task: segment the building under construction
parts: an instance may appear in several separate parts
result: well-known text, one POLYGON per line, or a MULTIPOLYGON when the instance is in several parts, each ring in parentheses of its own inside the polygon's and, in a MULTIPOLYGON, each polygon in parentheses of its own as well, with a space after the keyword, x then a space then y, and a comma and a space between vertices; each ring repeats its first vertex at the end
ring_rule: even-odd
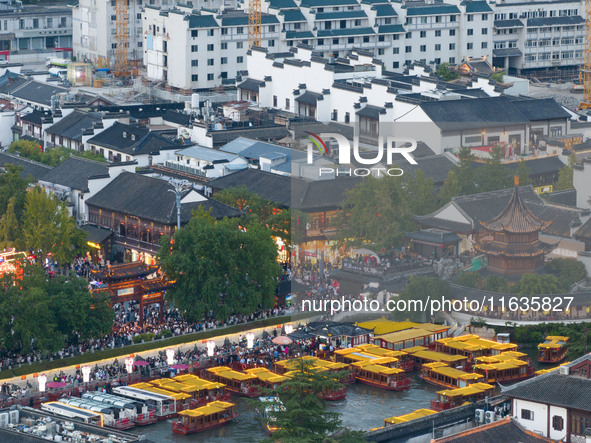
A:
MULTIPOLYGON (((73 56, 79 61, 86 61, 114 69, 124 67, 141 66, 143 55, 142 12, 144 5, 142 0, 77 0, 71 4, 74 25, 73 29, 73 56)), ((155 4, 160 5, 162 0, 154 0, 155 4)))

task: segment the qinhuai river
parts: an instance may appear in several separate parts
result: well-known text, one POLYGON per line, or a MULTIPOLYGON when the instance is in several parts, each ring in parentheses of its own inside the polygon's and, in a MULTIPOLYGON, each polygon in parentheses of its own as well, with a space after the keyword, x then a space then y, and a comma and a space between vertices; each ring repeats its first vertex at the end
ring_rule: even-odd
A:
MULTIPOLYGON (((405 414, 421 408, 429 408, 431 400, 436 398, 437 388, 422 382, 415 373, 410 374, 411 382, 411 389, 399 392, 385 390, 357 383, 347 386, 347 394, 346 399, 334 402, 327 402, 328 410, 341 413, 344 425, 357 430, 368 430, 382 425, 385 418, 405 414)), ((173 434, 171 430, 171 420, 163 421, 151 426, 135 428, 132 432, 145 435, 149 439, 157 443, 180 442, 207 442, 217 443, 238 442, 242 443, 259 442, 267 436, 258 420, 253 407, 246 399, 234 396, 232 401, 237 404, 237 410, 239 417, 229 424, 219 428, 204 432, 185 436, 173 434)))

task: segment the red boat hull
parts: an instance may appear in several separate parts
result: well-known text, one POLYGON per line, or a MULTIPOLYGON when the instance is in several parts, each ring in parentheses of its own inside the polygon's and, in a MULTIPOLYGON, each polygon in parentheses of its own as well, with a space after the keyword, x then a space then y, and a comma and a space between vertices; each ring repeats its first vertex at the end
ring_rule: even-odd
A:
POLYGON ((215 423, 198 429, 190 429, 183 427, 175 427, 173 422, 172 432, 175 433, 185 435, 202 432, 222 426, 228 423, 234 419, 239 415, 235 414, 230 418, 222 422, 215 423))
POLYGON ((410 383, 400 387, 384 385, 363 379, 357 378, 357 381, 364 384, 387 390, 400 391, 406 390, 410 388, 410 383))

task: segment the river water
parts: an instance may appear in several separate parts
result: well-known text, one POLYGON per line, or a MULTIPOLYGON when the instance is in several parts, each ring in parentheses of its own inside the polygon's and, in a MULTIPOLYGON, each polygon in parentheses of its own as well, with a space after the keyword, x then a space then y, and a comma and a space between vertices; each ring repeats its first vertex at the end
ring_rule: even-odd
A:
MULTIPOLYGON (((405 414, 421 408, 429 408, 431 400, 436 398, 436 391, 441 389, 427 384, 418 378, 416 372, 411 374, 411 389, 399 392, 380 389, 358 383, 351 385, 347 385, 347 394, 346 399, 334 402, 327 402, 327 410, 341 413, 344 425, 357 430, 367 430, 384 425, 384 418, 405 414)), ((135 428, 132 432, 145 435, 149 439, 157 443, 180 442, 210 442, 221 443, 232 442, 239 443, 259 442, 267 436, 258 420, 251 403, 246 399, 234 396, 232 400, 237 406, 238 418, 223 427, 204 432, 186 436, 173 434, 171 430, 171 420, 163 421, 151 426, 135 428)))
MULTIPOLYGON (((411 378, 411 386, 409 390, 399 392, 386 390, 358 383, 347 385, 347 395, 344 400, 333 402, 327 402, 327 410, 340 413, 344 425, 354 430, 367 430, 384 425, 384 418, 401 415, 423 408, 429 408, 431 400, 436 398, 436 392, 441 389, 428 384, 421 380, 415 371, 407 375, 411 378)), ((136 428, 131 432, 144 435, 155 443, 186 442, 241 443, 259 442, 267 437, 254 411, 252 403, 245 398, 233 396, 232 401, 237 404, 237 410, 239 417, 229 424, 219 428, 204 432, 185 436, 171 433, 171 420, 164 421, 150 426, 136 428)), ((537 364, 537 348, 523 349, 533 361, 536 369, 552 367, 537 364)))

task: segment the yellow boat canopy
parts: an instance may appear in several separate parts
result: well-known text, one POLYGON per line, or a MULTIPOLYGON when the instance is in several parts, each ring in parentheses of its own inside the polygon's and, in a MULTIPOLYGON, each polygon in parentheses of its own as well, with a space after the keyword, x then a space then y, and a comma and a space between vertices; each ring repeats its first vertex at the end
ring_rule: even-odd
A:
POLYGON ((181 411, 177 414, 181 416, 194 417, 199 417, 212 415, 217 413, 222 412, 236 405, 232 403, 220 401, 214 401, 199 408, 181 411))
POLYGON ((386 375, 391 375, 401 373, 405 371, 398 368, 389 368, 384 366, 373 364, 358 364, 364 362, 362 362, 352 364, 359 367, 365 371, 370 372, 375 374, 386 375))
POLYGON ((438 391, 437 394, 441 396, 450 398, 455 397, 466 397, 483 393, 488 390, 493 390, 494 386, 484 383, 477 383, 464 387, 455 389, 438 391))
POLYGON ((412 354, 415 357, 422 358, 428 360, 451 363, 454 362, 463 361, 467 359, 467 357, 462 355, 452 355, 434 351, 426 350, 422 350, 424 351, 419 351, 412 354))
POLYGON ((554 349, 558 349, 566 345, 570 339, 568 338, 570 337, 562 336, 550 336, 546 337, 545 342, 538 345, 538 348, 554 349))
POLYGON ((244 381, 253 380, 257 377, 253 376, 255 375, 247 374, 235 371, 228 367, 214 367, 212 368, 208 368, 207 371, 225 379, 237 381, 244 381))
POLYGON ((438 412, 430 409, 419 409, 411 413, 399 416, 392 417, 385 419, 385 423, 396 424, 406 422, 428 416, 438 412))

